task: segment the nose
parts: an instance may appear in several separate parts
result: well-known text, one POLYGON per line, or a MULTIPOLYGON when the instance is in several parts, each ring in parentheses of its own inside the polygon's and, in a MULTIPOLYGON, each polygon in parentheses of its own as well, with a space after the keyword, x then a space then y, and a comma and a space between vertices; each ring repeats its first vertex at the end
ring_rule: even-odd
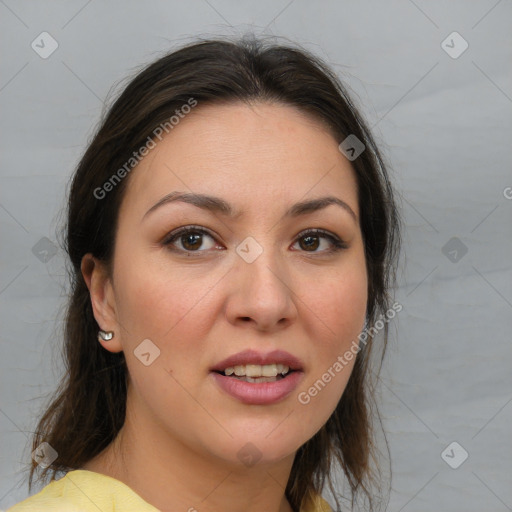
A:
POLYGON ((251 325, 259 331, 269 331, 282 329, 294 322, 298 314, 295 302, 295 295, 289 274, 285 268, 283 262, 279 262, 275 256, 270 251, 264 251, 254 262, 250 263, 238 257, 231 273, 233 285, 228 300, 226 311, 229 322, 238 326, 245 324, 251 325))

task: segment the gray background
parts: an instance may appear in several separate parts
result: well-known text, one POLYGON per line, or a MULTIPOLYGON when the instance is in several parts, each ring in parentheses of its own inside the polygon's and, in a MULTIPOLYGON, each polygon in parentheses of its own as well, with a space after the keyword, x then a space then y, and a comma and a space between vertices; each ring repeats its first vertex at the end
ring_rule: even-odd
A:
POLYGON ((55 246, 66 182, 94 129, 111 86, 161 52, 189 41, 194 35, 241 34, 248 30, 287 37, 324 58, 349 86, 392 165, 395 184, 400 193, 406 227, 404 253, 396 296, 404 307, 392 324, 392 337, 380 388, 381 409, 391 450, 393 475, 389 511, 512 511, 511 461, 512 381, 511 371, 512 245, 512 190, 511 156, 512 106, 512 6, 510 0, 452 1, 395 0, 382 2, 279 0, 257 2, 220 0, 166 1, 94 1, 40 2, 0 0, 0 34, 2 49, 0 88, 1 123, 0 212, 1 241, 0 304, 1 311, 0 508, 5 509, 28 495, 23 466, 30 458, 29 433, 33 429, 46 393, 52 391, 60 374, 59 339, 66 288, 63 253, 55 246), (46 30, 58 43, 58 49, 44 60, 30 46, 46 30), (470 46, 456 59, 444 51, 459 52, 463 47, 460 38, 440 44, 456 30, 470 46), (445 458, 440 455, 453 440, 460 444, 445 458), (450 468, 461 460, 464 449, 470 457, 456 469, 450 468))

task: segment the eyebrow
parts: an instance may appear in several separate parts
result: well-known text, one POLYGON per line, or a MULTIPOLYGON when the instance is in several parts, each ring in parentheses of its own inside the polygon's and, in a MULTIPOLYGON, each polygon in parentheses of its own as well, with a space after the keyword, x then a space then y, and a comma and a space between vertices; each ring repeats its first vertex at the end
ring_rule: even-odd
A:
MULTIPOLYGON (((220 198, 206 194, 188 193, 175 191, 168 194, 162 198, 149 209, 144 215, 142 220, 161 206, 174 202, 184 202, 208 211, 219 213, 232 218, 238 218, 243 212, 235 209, 227 202, 220 198)), ((339 198, 332 196, 327 196, 318 198, 302 201, 293 205, 285 212, 284 217, 297 217, 321 210, 333 204, 339 206, 352 217, 355 222, 359 222, 357 216, 349 205, 339 198)))

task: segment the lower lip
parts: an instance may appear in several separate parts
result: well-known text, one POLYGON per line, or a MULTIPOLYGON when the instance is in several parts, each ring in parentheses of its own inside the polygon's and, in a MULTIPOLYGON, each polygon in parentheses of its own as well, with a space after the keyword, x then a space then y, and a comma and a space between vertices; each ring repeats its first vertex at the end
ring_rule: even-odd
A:
POLYGON ((282 400, 294 390, 298 385, 303 376, 303 371, 294 371, 286 377, 275 382, 255 383, 248 382, 214 372, 211 373, 218 385, 227 393, 233 397, 246 404, 257 405, 266 405, 278 402, 282 400))

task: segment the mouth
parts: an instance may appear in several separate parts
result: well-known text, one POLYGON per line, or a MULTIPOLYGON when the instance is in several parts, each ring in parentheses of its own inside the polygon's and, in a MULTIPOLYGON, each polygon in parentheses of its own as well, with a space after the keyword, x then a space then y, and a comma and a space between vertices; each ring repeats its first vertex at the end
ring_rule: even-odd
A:
POLYGON ((303 365, 299 359, 284 351, 276 351, 265 354, 250 350, 230 357, 220 362, 211 369, 211 373, 220 389, 241 403, 255 405, 267 405, 283 400, 297 387, 304 375, 303 365))
POLYGON ((260 365, 252 364, 231 366, 226 368, 222 371, 216 369, 215 373, 242 381, 252 383, 266 383, 275 382, 284 379, 297 370, 293 370, 289 366, 279 363, 271 363, 273 364, 260 365))

